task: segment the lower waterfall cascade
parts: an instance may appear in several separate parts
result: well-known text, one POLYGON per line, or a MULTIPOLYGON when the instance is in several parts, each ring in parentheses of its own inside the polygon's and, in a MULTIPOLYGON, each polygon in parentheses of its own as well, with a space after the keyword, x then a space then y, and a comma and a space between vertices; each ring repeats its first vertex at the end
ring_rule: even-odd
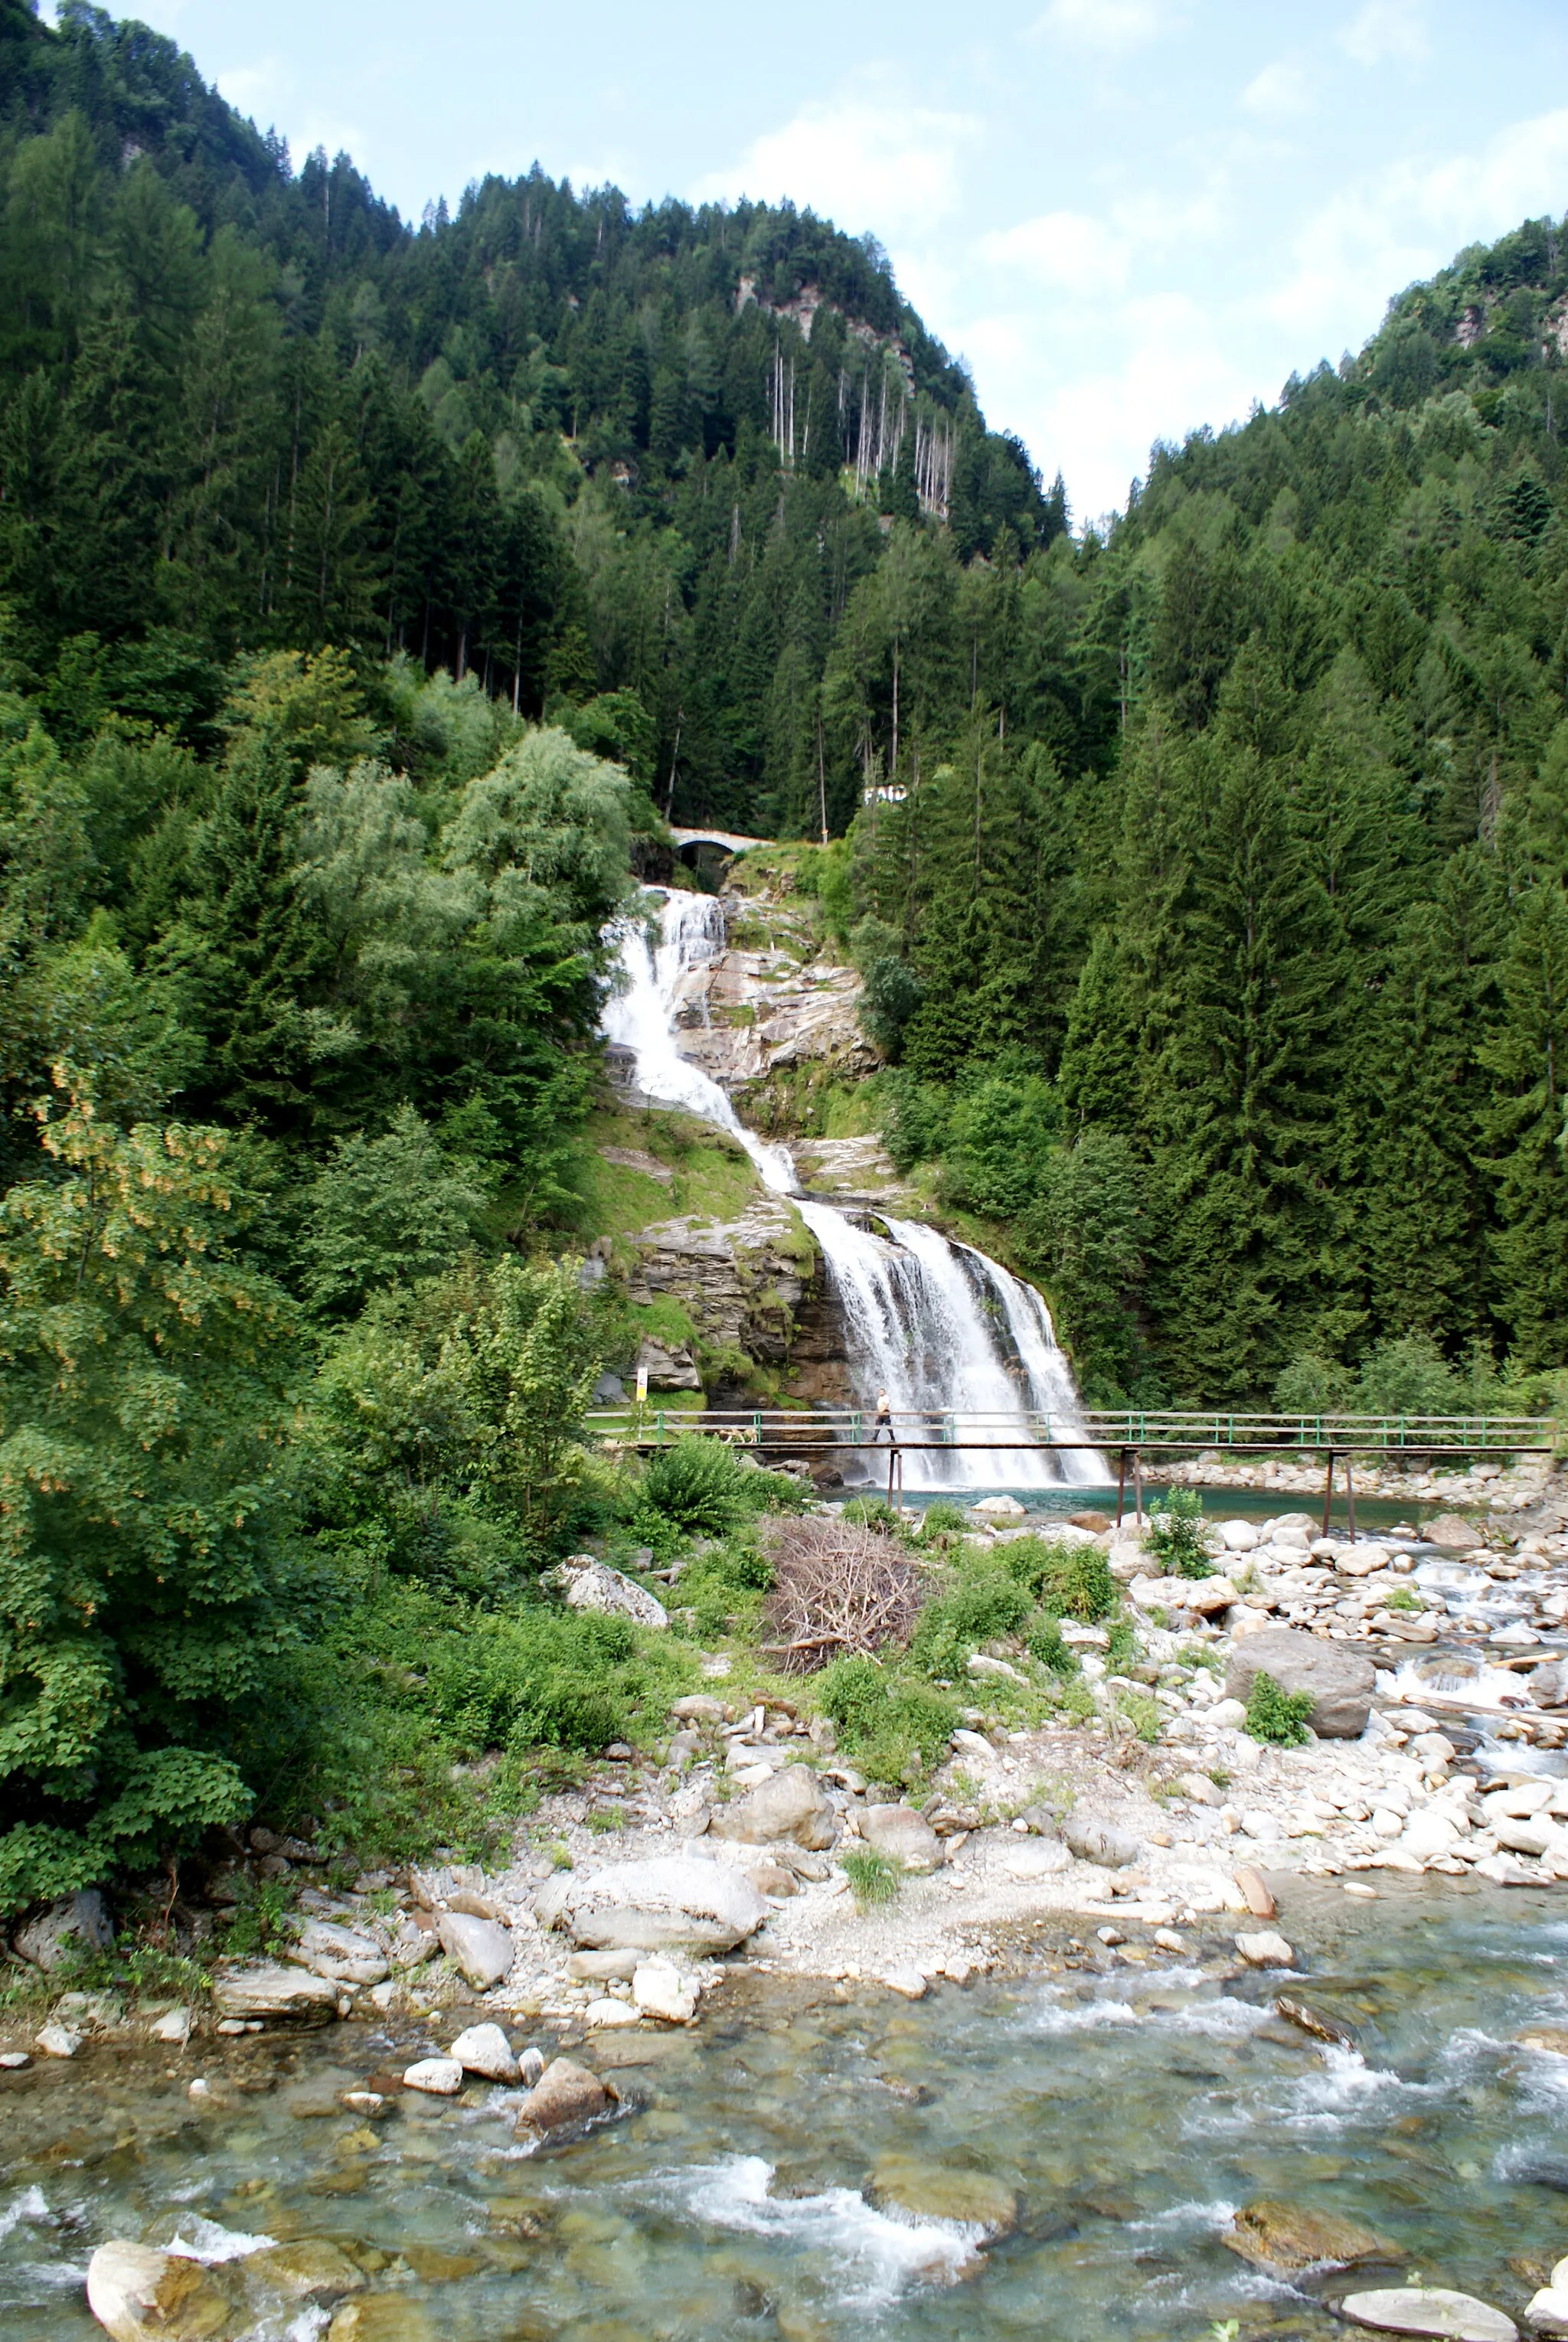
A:
MULTIPOLYGON (((907 1412, 998 1416, 1024 1410, 1048 1413, 1065 1428, 1078 1421, 1076 1389, 1042 1296, 975 1247, 950 1241, 931 1226, 878 1213, 886 1237, 836 1206, 802 1193, 790 1149, 746 1128, 723 1087, 679 1050, 680 1018, 695 988, 691 981, 725 948, 725 914, 714 896, 670 890, 659 905, 659 943, 651 943, 647 918, 633 913, 611 931, 622 980, 603 1010, 603 1034, 634 1057, 636 1087, 646 1097, 692 1113, 738 1140, 770 1191, 789 1198, 820 1246, 844 1317, 848 1355, 859 1401, 869 1407, 884 1389, 895 1418, 907 1412)), ((1094 1451, 968 1447, 961 1455, 915 1447, 904 1455, 904 1481, 910 1489, 1104 1486, 1107 1466, 1094 1451)))

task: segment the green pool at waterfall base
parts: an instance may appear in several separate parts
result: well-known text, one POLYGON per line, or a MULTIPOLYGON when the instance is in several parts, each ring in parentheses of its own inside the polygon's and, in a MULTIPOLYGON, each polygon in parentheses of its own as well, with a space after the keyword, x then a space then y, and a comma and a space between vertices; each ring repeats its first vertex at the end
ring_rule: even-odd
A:
MULTIPOLYGON (((1233 2318, 1242 2339, 1343 2337, 1325 2306, 1349 2281, 1271 2279, 1222 2244, 1233 2207, 1261 2196, 1363 2222, 1403 2255, 1388 2281, 1459 2286, 1518 2314, 1542 2265, 1568 2245, 1568 2061, 1514 2045, 1525 2026, 1568 2023, 1568 1900, 1393 1881, 1376 1903, 1354 1905, 1333 1887, 1292 1888, 1283 1916, 1310 1976, 1291 1988, 1358 2030, 1364 2055, 1323 2047, 1273 2015, 1277 1977, 1222 1975, 1232 1939, 1218 1921, 1191 1933, 1192 1957, 936 1990, 914 2006, 879 1991, 759 1977, 619 2078, 635 2104, 610 2127, 554 2153, 525 2154, 512 2138, 516 2094, 477 2086, 460 2102, 407 2097, 375 2128, 334 2105, 335 2093, 429 2043, 406 2029, 393 2042, 358 2023, 305 2038, 194 2047, 184 2058, 99 2047, 0 2082, 0 2331, 38 2342, 94 2336, 82 2278, 96 2242, 202 2222, 285 2240, 327 2237, 375 2264, 369 2288, 396 2294, 404 2311, 378 2334, 452 2342, 831 2342, 869 2335, 921 2342, 1187 2342, 1233 2318), (991 2239, 942 2211, 997 2217, 1014 2198, 1017 2225, 991 2239), (185 2086, 197 2070, 212 2080, 213 2101, 193 2105, 185 2086), (917 2208, 878 2207, 878 2181, 917 2208)), ((325 2312, 294 2302, 248 2329, 258 2342, 298 2342, 325 2330, 325 2312)))

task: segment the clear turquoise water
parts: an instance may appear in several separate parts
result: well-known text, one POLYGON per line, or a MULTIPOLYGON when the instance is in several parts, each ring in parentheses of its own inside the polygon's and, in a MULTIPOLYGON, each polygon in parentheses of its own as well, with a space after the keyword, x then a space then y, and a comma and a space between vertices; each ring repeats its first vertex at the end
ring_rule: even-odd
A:
MULTIPOLYGON (((526 2155, 511 2137, 516 2094, 476 2087, 464 2103, 407 2100, 373 2134, 333 2106, 333 2092, 414 2052, 356 2024, 304 2040, 191 2050, 174 2077, 150 2052, 95 2047, 72 2065, 0 2080, 0 2332, 21 2342, 94 2334, 82 2286, 89 2252, 105 2236, 141 2236, 172 2208, 233 2231, 335 2237, 375 2265, 374 2286, 404 2304, 403 2330, 454 2342, 727 2342, 734 2336, 835 2342, 841 2337, 1183 2342, 1233 2317, 1242 2337, 1341 2336, 1312 2282, 1294 2288, 1253 2272, 1219 2242, 1233 2207, 1262 2194, 1359 2218, 1398 2245, 1427 2282, 1456 2285, 1519 2312, 1533 2281, 1515 2262, 1568 2251, 1568 2196, 1528 2176, 1533 2159, 1556 2157, 1568 2187, 1568 2062, 1511 2046, 1527 2023, 1568 2024, 1568 1906, 1542 1894, 1454 1890, 1446 1881, 1359 1905, 1325 1887, 1283 1914, 1309 1974, 1295 1988, 1360 2029, 1363 2055, 1323 2049, 1272 2016, 1273 1982, 1215 1974, 1229 1938, 1216 1930, 1187 1962, 1030 1976, 932 1994, 923 2004, 758 1980, 623 2083, 640 2103, 614 2125, 562 2150, 526 2155), (994 2177, 1017 2193, 1017 2229, 989 2244, 960 2227, 899 2217, 868 2201, 873 2169, 888 2154, 994 2177), (185 2085, 195 2069, 213 2077, 215 2105, 193 2109, 185 2085), (456 2258, 445 2274, 422 2257, 432 2248, 456 2258)), ((266 2338, 321 2332, 321 2312, 282 2308, 248 2327, 266 2338)))

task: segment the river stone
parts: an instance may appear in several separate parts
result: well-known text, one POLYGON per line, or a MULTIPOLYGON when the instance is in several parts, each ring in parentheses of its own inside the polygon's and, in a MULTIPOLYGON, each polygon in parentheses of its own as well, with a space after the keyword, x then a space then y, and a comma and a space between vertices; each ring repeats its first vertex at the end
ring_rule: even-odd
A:
POLYGON ((114 1934, 102 1893, 90 1887, 57 1900, 17 1931, 12 1942, 18 1957, 46 1972, 55 1969, 67 1957, 82 1951, 106 1950, 113 1948, 114 1934))
POLYGON ((325 2342, 436 2342, 436 2329, 425 2307, 400 2294, 384 2293, 359 2297, 342 2305, 335 2314, 325 2342))
POLYGON ((694 2018, 697 2004, 697 1993, 667 1961, 654 1960, 638 1965, 633 1977, 633 2000, 641 2013, 672 2023, 688 2024, 694 2018))
POLYGON ((787 1839, 811 1850, 831 1847, 836 1835, 836 1817, 814 1774, 802 1764, 786 1765, 734 1804, 714 1808, 709 1827, 714 1836, 732 1842, 764 1844, 787 1839))
POLYGON ((1310 1692, 1313 1704, 1307 1720, 1320 1737, 1358 1737, 1367 1725, 1376 1678, 1372 1662, 1345 1647, 1291 1628, 1265 1628, 1249 1635, 1233 1647, 1226 1674, 1226 1694, 1243 1702, 1250 1696, 1256 1674, 1266 1671, 1285 1693, 1310 1692))
POLYGON ((1142 1850, 1141 1840, 1128 1833, 1107 1825, 1071 1816, 1062 1826, 1062 1840, 1074 1857, 1110 1868, 1124 1867, 1136 1861, 1142 1850))
POLYGON ((614 2088, 587 2068, 567 2058, 556 2058, 547 2067, 519 2108, 516 2129, 518 2137, 536 2137, 583 2125, 608 2114, 618 2097, 614 2088))
POLYGON ((878 1852, 914 1871, 929 1871, 940 1866, 944 1858, 943 1845, 923 1816, 905 1806, 868 1807, 859 1818, 864 1840, 878 1852))
POLYGON ((437 1915, 435 1933, 443 1949, 471 1982, 484 1990, 499 1982, 510 1972, 515 1951, 510 1930, 497 1922, 448 1910, 437 1915))
POLYGON ((984 1520, 1004 1520, 1010 1522, 1023 1521, 1026 1516, 1026 1507, 1016 1498, 1005 1494, 981 1499, 969 1508, 971 1512, 984 1520))
POLYGON ((451 2042, 449 2055, 462 2065, 464 2071, 499 2083, 514 2084, 519 2077, 519 2067, 504 2031, 497 2024, 486 2023, 464 2029, 451 2042))
POLYGON ((1047 1838, 1038 1843, 1025 1845, 1004 1858, 1003 1867, 1012 1877, 1026 1883, 1058 1874, 1069 1867, 1072 1857, 1066 1846, 1058 1838, 1047 1838))
POLYGON ((871 2194, 880 2205, 891 2204, 918 2219, 944 2219, 979 2227, 991 2237, 1004 2236, 1015 2227, 1018 2216, 1017 2196, 1004 2182, 985 2174, 944 2166, 890 2153, 878 2159, 871 2176, 871 2194))
POLYGON ((165 2012, 151 2027, 153 2038, 166 2045, 183 2048, 189 2040, 194 2020, 193 2012, 190 2007, 183 2006, 165 2012))
POLYGON ((404 2087, 424 2094, 448 2097, 455 2096, 462 2088, 464 2070, 460 2060, 454 2057, 437 2055, 413 2062, 403 2071, 402 2079, 404 2087))
POLYGON ((1273 2199, 1257 2199, 1236 2213, 1233 2228, 1220 2240, 1229 2248, 1258 2267, 1293 2274, 1315 2266, 1350 2267, 1367 2261, 1403 2260, 1403 2253, 1373 2232, 1347 2218, 1273 2199))
POLYGON ((211 2342, 234 2331, 234 2309, 223 2287, 200 2263, 186 2257, 123 2240, 111 2240, 95 2249, 89 2263, 86 2282, 88 2306, 99 2324, 118 2342, 211 2342))
POLYGON ((383 1981, 389 1973, 388 1961, 374 1939, 340 1924, 310 1919, 304 1924, 295 1951, 290 1956, 319 1977, 362 1985, 373 1985, 383 1981))
POLYGON ((679 1722, 721 1725, 726 1720, 726 1710, 724 1705, 710 1695, 694 1694, 684 1696, 674 1702, 669 1711, 671 1716, 679 1722))
POLYGON ((328 2239, 306 2237, 272 2245, 245 2257, 246 2279, 291 2298, 339 2296, 361 2291, 366 2283, 365 2275, 341 2247, 328 2239))
POLYGON ((1513 2320, 1499 2309, 1465 2294, 1442 2287, 1408 2287, 1365 2292, 1346 2297, 1340 2305, 1340 2315, 1360 2325, 1379 2331, 1429 2337, 1443 2337, 1444 2342, 1517 2342, 1517 2329, 1513 2320))
POLYGON ((56 2023, 48 2023, 42 2027, 35 2037, 35 2047, 47 2057, 69 2060, 78 2053, 85 2037, 81 2033, 56 2023))
POLYGON ((1291 1967, 1294 1963, 1293 1947, 1280 1935, 1273 1930, 1254 1933, 1240 1933, 1233 1939, 1241 1957, 1250 1966, 1291 1967))
POLYGON ((214 2007, 219 2018, 235 2020, 289 2018, 322 2022, 336 2014, 337 1987, 299 1967, 271 1963, 218 1967, 214 1979, 214 2007))
POLYGON ((639 2021, 639 2010, 629 2002, 607 1996, 588 2002, 583 2013, 583 2024, 590 2029, 612 2029, 636 2025, 639 2021))
POLYGON ((1568 2029, 1547 2027, 1533 2027, 1514 2037, 1519 2045, 1538 2052, 1568 2057, 1568 2029))
POLYGON ((645 1626, 658 1629, 668 1627, 668 1613, 656 1597, 619 1571, 588 1556, 574 1556, 562 1566, 565 1604, 573 1608, 623 1615, 645 1626))
POLYGON ((1551 1708, 1568 1706, 1568 1663, 1554 1659, 1534 1667, 1525 1680, 1525 1687, 1536 1706, 1551 1708))
POLYGON ((1423 1542, 1456 1553, 1476 1551, 1483 1546, 1485 1541, 1469 1521, 1455 1514, 1446 1514, 1429 1521, 1422 1531, 1423 1542))
POLYGON ((564 1927, 580 1947, 691 1951, 695 1954, 729 1951, 751 1935, 767 1917, 767 1903, 738 1867, 690 1856, 675 1856, 627 1863, 590 1873, 559 1873, 543 1885, 535 1901, 540 1926, 564 1927))
MULTIPOLYGON (((1524 2311, 1525 2321, 1533 2333, 1553 2337, 1568 2336, 1568 2284, 1553 2283, 1533 2295, 1524 2311)), ((1568 2279, 1568 2273, 1561 2263, 1553 2272, 1553 2280, 1562 2276, 1568 2279)))

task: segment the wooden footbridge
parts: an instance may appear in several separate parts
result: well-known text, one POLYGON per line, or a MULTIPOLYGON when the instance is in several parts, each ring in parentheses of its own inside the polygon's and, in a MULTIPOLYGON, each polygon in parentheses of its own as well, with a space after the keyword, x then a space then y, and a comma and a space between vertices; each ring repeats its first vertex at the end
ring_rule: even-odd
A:
POLYGON ((1130 1470, 1141 1511, 1143 1459, 1218 1453, 1243 1456, 1310 1455, 1325 1460, 1325 1524, 1337 1466, 1343 1464, 1353 1525, 1353 1461, 1393 1459, 1423 1464, 1554 1453, 1562 1429, 1554 1418, 1506 1416, 1467 1416, 1259 1414, 1234 1410, 1084 1410, 1071 1415, 1025 1410, 1002 1414, 895 1409, 884 1419, 865 1408, 760 1409, 680 1409, 633 1404, 589 1415, 589 1434, 607 1446, 649 1451, 694 1431, 744 1446, 763 1459, 825 1463, 842 1454, 886 1454, 890 1494, 906 1453, 1005 1450, 1094 1455, 1116 1461, 1119 1521, 1130 1470))

